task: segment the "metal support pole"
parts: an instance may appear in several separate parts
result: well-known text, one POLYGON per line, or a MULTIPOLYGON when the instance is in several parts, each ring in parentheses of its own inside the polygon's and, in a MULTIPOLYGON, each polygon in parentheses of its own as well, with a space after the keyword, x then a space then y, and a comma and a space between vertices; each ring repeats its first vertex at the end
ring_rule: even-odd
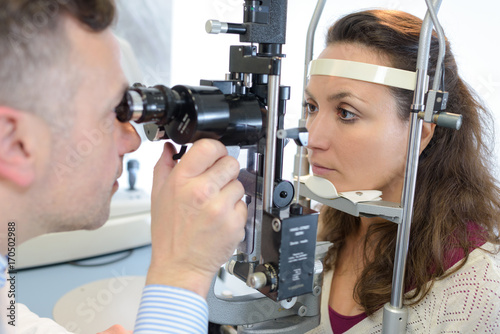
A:
POLYGON ((275 155, 277 139, 278 113, 279 96, 280 76, 278 75, 270 75, 269 78, 268 104, 267 121, 268 126, 267 130, 265 158, 264 177, 263 204, 265 211, 269 212, 273 206, 273 191, 275 175, 275 169, 276 159, 275 155))
MULTIPOLYGON (((417 82, 410 120, 409 139, 404 187, 402 196, 403 216, 402 222, 398 227, 395 261, 393 271, 393 282, 390 303, 384 305, 382 334, 406 333, 407 317, 408 316, 407 309, 403 307, 404 291, 404 278, 413 210, 414 197, 420 150, 420 145, 423 120, 418 118, 418 112, 424 110, 424 98, 428 88, 427 77, 428 59, 430 51, 430 44, 432 33, 432 23, 430 15, 428 10, 423 22, 420 36, 418 57, 417 60, 417 82)), ((434 0, 434 7, 436 11, 440 8, 441 0, 434 0)))
MULTIPOLYGON (((305 61, 304 65, 303 88, 303 92, 307 86, 308 78, 308 70, 309 64, 313 58, 314 38, 317 27, 326 2, 326 0, 318 0, 308 28, 306 42, 305 61)), ((297 151, 294 158, 294 167, 293 176, 298 179, 295 183, 295 187, 297 190, 295 195, 297 200, 299 200, 300 186, 299 177, 303 175, 307 175, 309 171, 309 165, 307 156, 304 152, 304 147, 300 146, 297 146, 297 151)), ((299 127, 305 127, 306 109, 304 106, 301 112, 301 117, 299 121, 299 127)))
POLYGON ((398 227, 397 241, 396 246, 395 263, 393 271, 393 286, 391 298, 391 305, 398 308, 403 308, 404 278, 404 274, 406 263, 406 259, 408 247, 410 230, 413 212, 414 195, 419 157, 421 133, 423 120, 418 118, 416 113, 411 114, 410 136, 405 181, 402 198, 403 208, 403 213, 402 222, 398 227))
MULTIPOLYGON (((327 0, 318 0, 310 23, 308 28, 306 42, 305 61, 304 68, 303 87, 303 91, 307 85, 308 68, 311 61, 313 57, 314 39, 315 33, 323 10, 327 0)), ((301 118, 305 118, 305 107, 302 110, 301 118)))

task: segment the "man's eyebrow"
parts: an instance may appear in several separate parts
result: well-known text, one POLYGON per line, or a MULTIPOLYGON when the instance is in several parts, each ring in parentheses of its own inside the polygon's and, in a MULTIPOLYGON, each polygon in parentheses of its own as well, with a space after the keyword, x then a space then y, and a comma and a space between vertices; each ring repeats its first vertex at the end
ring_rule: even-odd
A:
POLYGON ((120 89, 118 94, 111 100, 111 104, 114 104, 110 107, 114 108, 118 105, 129 88, 129 87, 128 83, 123 83, 121 86, 123 87, 120 89))

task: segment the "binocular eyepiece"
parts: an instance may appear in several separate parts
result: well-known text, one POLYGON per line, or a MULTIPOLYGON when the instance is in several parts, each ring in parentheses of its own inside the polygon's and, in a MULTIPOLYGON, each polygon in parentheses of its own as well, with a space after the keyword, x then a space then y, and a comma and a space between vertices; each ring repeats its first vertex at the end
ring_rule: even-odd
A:
POLYGON ((162 85, 158 85, 148 88, 140 84, 136 84, 127 90, 121 102, 116 108, 117 119, 122 122, 134 121, 138 123, 144 123, 144 129, 149 140, 172 139, 175 143, 183 145, 204 138, 211 138, 219 140, 226 146, 244 146, 256 144, 265 134, 265 126, 266 108, 253 96, 234 94, 225 94, 218 88, 214 86, 193 86, 177 85, 170 89, 162 85))

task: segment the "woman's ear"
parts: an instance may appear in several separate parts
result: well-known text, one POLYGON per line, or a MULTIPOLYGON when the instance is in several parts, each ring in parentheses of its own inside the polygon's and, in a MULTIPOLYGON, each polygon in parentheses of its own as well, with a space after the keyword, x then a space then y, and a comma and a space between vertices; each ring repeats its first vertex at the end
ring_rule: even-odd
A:
POLYGON ((29 186, 34 181, 35 173, 35 166, 32 154, 26 147, 26 142, 29 136, 33 135, 29 130, 28 122, 26 113, 4 106, 0 106, 0 181, 5 181, 13 183, 18 186, 24 188, 29 186))
POLYGON ((431 123, 423 122, 422 128, 422 132, 420 146, 420 155, 427 146, 431 140, 433 136, 436 125, 437 124, 431 123))

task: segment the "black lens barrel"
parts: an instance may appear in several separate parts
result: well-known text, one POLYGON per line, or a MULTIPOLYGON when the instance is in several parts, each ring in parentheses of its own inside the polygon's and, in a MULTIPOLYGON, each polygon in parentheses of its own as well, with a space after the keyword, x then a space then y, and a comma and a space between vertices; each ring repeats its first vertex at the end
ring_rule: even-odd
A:
POLYGON ((191 143, 202 138, 210 138, 217 139, 226 145, 235 145, 242 146, 255 144, 263 135, 263 129, 265 109, 254 97, 243 96, 234 94, 230 95, 223 94, 216 86, 195 86, 178 85, 170 89, 161 85, 147 88, 143 86, 135 85, 126 92, 122 101, 116 109, 117 118, 122 122, 133 121, 137 123, 154 123, 166 133, 160 138, 168 138, 179 144, 191 143))

